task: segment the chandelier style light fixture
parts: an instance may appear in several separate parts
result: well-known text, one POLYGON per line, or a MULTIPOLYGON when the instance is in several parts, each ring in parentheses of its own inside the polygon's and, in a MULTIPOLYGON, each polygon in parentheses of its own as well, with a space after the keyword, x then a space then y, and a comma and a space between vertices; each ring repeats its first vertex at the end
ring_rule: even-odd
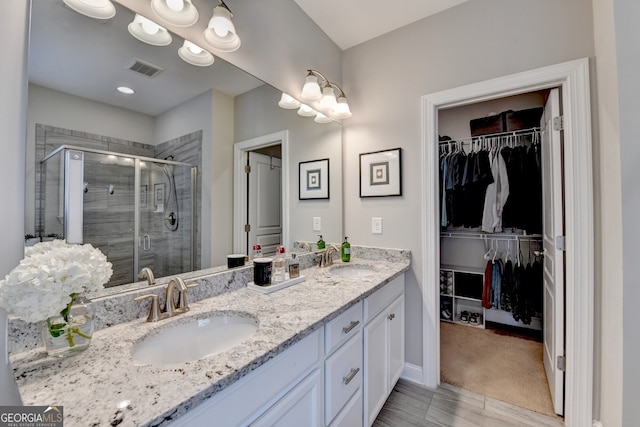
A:
POLYGON ((235 27, 232 21, 233 14, 223 0, 218 0, 218 4, 213 10, 213 14, 208 24, 208 26, 203 32, 204 40, 215 49, 222 52, 232 52, 238 49, 242 43, 236 32, 235 27))

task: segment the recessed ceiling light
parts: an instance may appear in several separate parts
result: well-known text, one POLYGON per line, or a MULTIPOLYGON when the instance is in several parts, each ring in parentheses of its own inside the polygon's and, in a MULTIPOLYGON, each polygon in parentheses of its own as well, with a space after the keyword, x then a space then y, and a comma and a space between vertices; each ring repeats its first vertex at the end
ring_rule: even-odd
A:
POLYGON ((136 92, 132 89, 128 87, 124 86, 119 86, 121 87, 117 87, 117 91, 124 94, 130 95, 135 93, 136 92))

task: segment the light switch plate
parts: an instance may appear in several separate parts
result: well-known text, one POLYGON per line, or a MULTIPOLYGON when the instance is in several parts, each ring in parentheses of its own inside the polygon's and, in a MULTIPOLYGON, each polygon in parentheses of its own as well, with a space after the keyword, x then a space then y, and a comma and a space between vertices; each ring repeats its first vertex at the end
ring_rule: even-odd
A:
POLYGON ((375 234, 382 234, 382 218, 378 218, 374 217, 373 219, 372 217, 372 233, 375 234))
POLYGON ((313 217, 313 231, 321 231, 321 217, 313 217))

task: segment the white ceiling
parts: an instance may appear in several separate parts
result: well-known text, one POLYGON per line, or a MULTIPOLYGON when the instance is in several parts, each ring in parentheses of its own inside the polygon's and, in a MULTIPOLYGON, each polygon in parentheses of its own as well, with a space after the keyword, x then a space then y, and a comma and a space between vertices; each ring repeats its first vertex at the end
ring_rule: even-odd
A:
POLYGON ((314 22, 343 50, 354 46, 406 25, 460 4, 468 0, 398 0, 392 1, 382 0, 294 0, 314 22))

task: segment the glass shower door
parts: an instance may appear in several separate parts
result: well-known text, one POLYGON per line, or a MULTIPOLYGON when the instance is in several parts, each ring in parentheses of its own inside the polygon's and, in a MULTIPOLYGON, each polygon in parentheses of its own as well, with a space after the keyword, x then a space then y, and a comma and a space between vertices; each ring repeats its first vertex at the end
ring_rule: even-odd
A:
POLYGON ((147 267, 151 268, 157 278, 193 271, 193 242, 192 227, 193 209, 192 168, 172 162, 155 162, 145 159, 140 162, 138 256, 137 270, 147 267))

